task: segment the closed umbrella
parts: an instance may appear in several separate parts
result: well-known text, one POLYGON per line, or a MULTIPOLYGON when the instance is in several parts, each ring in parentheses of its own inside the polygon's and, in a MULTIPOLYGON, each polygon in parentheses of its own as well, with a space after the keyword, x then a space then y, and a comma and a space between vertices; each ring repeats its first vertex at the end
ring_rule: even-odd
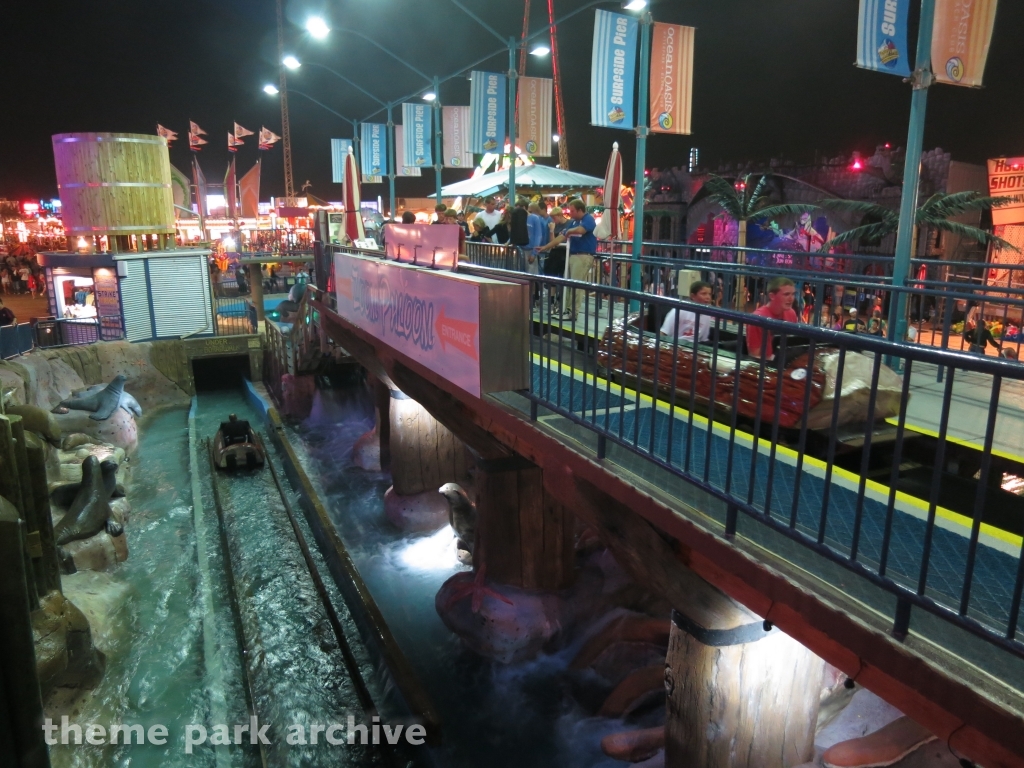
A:
POLYGON ((620 212, 621 194, 622 162, 618 143, 614 142, 604 178, 604 210, 601 221, 595 231, 595 235, 600 239, 616 240, 621 239, 621 217, 620 212))
POLYGON ((361 212, 361 203, 357 164, 351 146, 345 159, 343 183, 343 196, 345 212, 345 234, 349 240, 353 242, 365 239, 365 235, 361 212))

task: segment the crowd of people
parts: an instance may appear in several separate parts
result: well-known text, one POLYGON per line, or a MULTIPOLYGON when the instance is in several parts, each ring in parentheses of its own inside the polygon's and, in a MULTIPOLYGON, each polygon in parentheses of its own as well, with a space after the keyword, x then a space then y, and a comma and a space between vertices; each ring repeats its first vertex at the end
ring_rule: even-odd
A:
POLYGON ((2 255, 0 265, 0 286, 4 295, 27 294, 31 296, 44 297, 46 290, 46 283, 42 268, 37 264, 34 252, 29 256, 16 255, 12 251, 2 255))

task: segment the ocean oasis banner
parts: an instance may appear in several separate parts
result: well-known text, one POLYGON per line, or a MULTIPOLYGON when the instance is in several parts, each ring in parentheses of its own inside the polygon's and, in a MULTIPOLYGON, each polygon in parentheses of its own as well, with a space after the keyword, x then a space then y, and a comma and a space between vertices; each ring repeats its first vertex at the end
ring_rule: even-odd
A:
POLYGON ((659 23, 653 23, 650 72, 650 128, 653 133, 690 134, 692 119, 692 88, 695 29, 691 27, 659 23))
POLYGON ((932 67, 937 82, 970 87, 981 87, 993 31, 998 0, 936 0, 932 48, 932 67))
POLYGON ((385 124, 370 124, 364 123, 360 126, 361 150, 361 172, 364 177, 381 177, 388 174, 387 141, 387 133, 385 124))
POLYGON ((332 182, 336 184, 344 184, 344 167, 345 157, 353 146, 352 140, 348 139, 335 139, 331 138, 331 145, 332 175, 332 182))
POLYGON ((906 77, 911 75, 910 52, 907 40, 907 23, 909 8, 912 0, 860 0, 858 35, 857 66, 866 69, 906 77))
POLYGON ((450 107, 442 107, 442 116, 443 166, 451 168, 473 168, 473 154, 469 148, 469 136, 470 108, 466 106, 454 106, 450 107))
POLYGON ((638 27, 638 19, 625 15, 596 9, 593 44, 591 82, 591 121, 592 125, 630 130, 634 127, 634 89, 638 27))
POLYGON ((552 124, 553 80, 547 78, 525 77, 519 77, 518 93, 519 97, 517 137, 517 143, 528 155, 540 157, 550 157, 552 153, 552 124))
POLYGON ((471 76, 470 119, 470 132, 469 151, 480 154, 502 150, 507 135, 506 126, 506 78, 504 74, 480 71, 472 71, 471 76))
POLYGON ((428 104, 414 103, 402 103, 403 117, 404 162, 415 167, 431 166, 433 164, 431 148, 432 133, 431 108, 428 104))

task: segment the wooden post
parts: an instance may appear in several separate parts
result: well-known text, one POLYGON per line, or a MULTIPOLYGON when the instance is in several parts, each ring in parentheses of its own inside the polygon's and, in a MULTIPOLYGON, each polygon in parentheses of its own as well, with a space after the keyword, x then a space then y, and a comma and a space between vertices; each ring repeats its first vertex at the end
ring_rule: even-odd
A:
POLYGON ((389 387, 374 375, 372 378, 375 403, 375 424, 379 442, 380 466, 383 471, 390 471, 391 465, 391 426, 390 419, 391 391, 389 387))
POLYGON ((448 482, 464 483, 468 476, 468 465, 464 445, 417 402, 398 390, 390 390, 389 437, 391 460, 391 470, 394 492, 401 496, 409 496, 429 491, 436 492, 441 485, 448 482))
POLYGON ((665 764, 709 768, 786 768, 809 761, 813 754, 815 729, 825 662, 777 629, 767 633, 761 621, 705 627, 674 609, 666 665, 667 716, 665 764))
MULTIPOLYGON (((0 496, 8 500, 23 518, 24 503, 22 497, 16 446, 13 431, 13 423, 16 419, 20 424, 20 417, 0 415, 0 496)), ((25 525, 18 527, 22 538, 21 557, 26 578, 28 598, 33 611, 39 607, 39 596, 36 590, 31 560, 28 554, 25 525)))
POLYGON ((26 577, 31 581, 37 594, 41 597, 46 594, 47 575, 44 563, 40 529, 42 525, 41 516, 37 507, 32 485, 31 471, 29 465, 25 431, 22 417, 13 415, 9 417, 14 442, 14 451, 18 469, 18 478, 22 500, 20 508, 21 518, 25 521, 26 551, 31 568, 26 577))
POLYGON ((568 587, 574 577, 574 515, 544 492, 543 470, 519 457, 508 459, 477 461, 477 535, 473 561, 477 568, 485 567, 488 580, 528 589, 555 591, 568 587))

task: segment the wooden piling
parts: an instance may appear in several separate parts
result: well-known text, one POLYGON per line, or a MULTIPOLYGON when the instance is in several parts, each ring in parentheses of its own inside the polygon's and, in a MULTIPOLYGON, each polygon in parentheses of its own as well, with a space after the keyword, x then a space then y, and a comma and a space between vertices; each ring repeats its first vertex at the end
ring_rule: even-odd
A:
POLYGON ((389 414, 390 426, 389 435, 391 470, 394 492, 402 496, 409 496, 429 491, 435 492, 446 482, 465 482, 468 476, 468 464, 465 449, 461 442, 418 403, 397 390, 391 390, 389 414))
MULTIPOLYGON (((24 501, 22 495, 19 464, 17 456, 17 445, 14 435, 14 423, 20 425, 21 417, 15 416, 0 415, 0 496, 8 500, 24 521, 24 501)), ((39 608, 39 594, 37 590, 32 561, 29 555, 26 526, 24 524, 18 527, 21 543, 20 557, 26 577, 28 599, 32 610, 39 608)))

